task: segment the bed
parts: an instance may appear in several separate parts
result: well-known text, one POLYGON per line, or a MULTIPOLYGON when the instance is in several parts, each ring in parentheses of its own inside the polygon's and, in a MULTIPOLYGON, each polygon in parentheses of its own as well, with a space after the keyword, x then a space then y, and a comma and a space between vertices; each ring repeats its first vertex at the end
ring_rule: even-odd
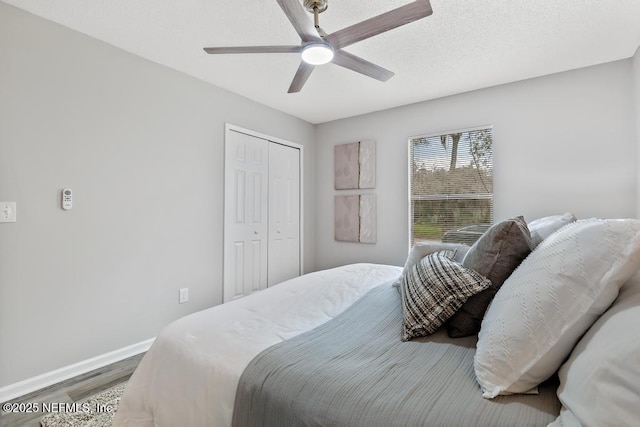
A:
POLYGON ((170 325, 159 335, 131 378, 118 410, 114 425, 134 426, 231 426, 237 384, 244 369, 255 356, 269 347, 311 330, 337 316, 370 290, 397 278, 401 271, 401 267, 367 264, 356 264, 313 273, 287 281, 258 293, 183 318, 170 325))
MULTIPOLYGON (((640 395, 636 385, 640 334, 631 340, 631 349, 620 353, 632 359, 629 384, 604 380, 606 393, 584 383, 586 366, 603 366, 601 377, 620 378, 624 365, 605 351, 589 358, 586 339, 596 342, 611 339, 611 330, 622 330, 615 322, 628 322, 629 310, 635 310, 640 319, 640 279, 629 280, 640 267, 640 222, 575 222, 576 226, 553 229, 540 238, 539 247, 510 275, 483 316, 481 333, 451 339, 443 326, 432 333, 400 340, 405 314, 406 289, 399 293, 394 286, 420 263, 433 257, 456 259, 456 251, 442 251, 442 245, 422 247, 422 254, 410 254, 404 268, 377 264, 354 264, 304 275, 255 294, 179 319, 161 332, 131 378, 114 419, 114 426, 399 426, 418 425, 441 426, 536 426, 627 425, 639 415, 634 403, 640 395), (589 277, 596 277, 598 292, 587 292, 595 303, 579 303, 563 311, 559 321, 567 322, 575 311, 579 321, 546 337, 544 329, 557 319, 558 303, 571 272, 571 262, 557 260, 557 251, 577 243, 573 234, 586 235, 586 242, 608 241, 612 228, 616 237, 613 246, 601 243, 592 258, 580 256, 578 266, 588 263, 589 277), (543 317, 544 327, 536 327, 537 318, 520 313, 526 328, 538 330, 539 338, 523 337, 512 307, 525 311, 528 300, 534 301, 532 312, 543 317), (550 291, 540 290, 540 282, 532 279, 541 260, 548 260, 559 273, 550 279, 548 267, 542 276, 550 291), (519 353, 537 358, 521 375, 514 377, 520 361, 512 358, 519 353), (592 324, 605 320, 610 324, 606 337, 592 330, 580 339, 592 324), (532 285, 536 295, 513 304, 514 295, 523 296, 532 285), (601 260, 612 250, 617 257, 610 263, 601 260), (621 386, 629 399, 618 399, 621 386), (505 375, 491 376, 505 365, 505 375), (571 352, 574 347, 583 349, 578 353, 571 352), (602 415, 593 415, 596 406, 602 415), (589 423, 598 417, 598 425, 589 423)), ((573 289, 567 295, 577 298, 573 289)))

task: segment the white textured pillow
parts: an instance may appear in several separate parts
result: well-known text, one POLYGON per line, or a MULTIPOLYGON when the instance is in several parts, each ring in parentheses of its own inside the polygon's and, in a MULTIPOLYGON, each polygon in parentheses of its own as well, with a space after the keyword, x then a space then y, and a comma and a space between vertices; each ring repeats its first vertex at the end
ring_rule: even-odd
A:
POLYGON ((626 426, 637 425, 640 417, 640 342, 640 273, 633 281, 626 284, 611 308, 606 311, 590 329, 575 347, 569 359, 559 371, 560 384, 558 396, 563 405, 563 410, 553 426, 565 426, 574 424, 588 426, 626 426))
POLYGON ((548 237, 522 263, 506 281, 496 295, 483 320, 474 361, 474 369, 485 398, 492 398, 501 394, 521 393, 533 388, 556 372, 579 338, 608 307, 617 296, 621 285, 633 275, 640 264, 640 220, 594 220, 575 221, 548 237))
POLYGON ((556 231, 568 224, 576 221, 575 215, 571 213, 566 213, 561 215, 554 215, 540 218, 528 223, 528 226, 534 248, 542 242, 547 237, 556 231))
POLYGON ((413 266, 423 258, 433 253, 448 250, 456 251, 453 258, 454 261, 461 263, 470 247, 463 244, 435 242, 419 242, 414 244, 407 257, 401 276, 397 278, 391 286, 397 287, 399 286, 413 266))

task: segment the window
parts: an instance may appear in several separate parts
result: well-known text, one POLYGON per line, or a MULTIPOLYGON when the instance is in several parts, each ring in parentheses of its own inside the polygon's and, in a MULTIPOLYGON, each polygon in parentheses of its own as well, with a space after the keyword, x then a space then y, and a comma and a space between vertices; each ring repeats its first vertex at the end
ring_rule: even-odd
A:
POLYGON ((492 151, 492 130, 490 125, 479 128, 468 129, 446 133, 412 137, 409 141, 409 162, 410 246, 419 241, 437 241, 473 244, 491 224, 493 220, 493 174, 492 151))

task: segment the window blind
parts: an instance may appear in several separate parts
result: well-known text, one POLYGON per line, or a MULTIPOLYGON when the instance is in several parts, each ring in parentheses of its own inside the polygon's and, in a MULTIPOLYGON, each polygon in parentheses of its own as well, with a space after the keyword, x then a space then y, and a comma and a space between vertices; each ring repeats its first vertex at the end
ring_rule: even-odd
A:
POLYGON ((490 126, 468 129, 440 134, 417 136, 409 139, 409 168, 410 246, 419 241, 437 241, 473 244, 493 222, 493 183, 492 130, 490 126))

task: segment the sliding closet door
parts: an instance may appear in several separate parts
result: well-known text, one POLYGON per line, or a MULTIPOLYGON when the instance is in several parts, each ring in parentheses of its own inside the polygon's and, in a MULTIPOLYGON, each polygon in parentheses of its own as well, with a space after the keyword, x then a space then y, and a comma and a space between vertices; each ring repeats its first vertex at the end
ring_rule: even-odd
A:
POLYGON ((225 145, 225 189, 224 266, 224 290, 223 301, 227 302, 265 288, 267 284, 268 250, 268 180, 269 144, 266 140, 230 130, 227 134, 225 145))
POLYGON ((269 244, 268 267, 268 285, 270 286, 300 275, 300 259, 301 255, 300 240, 300 149, 272 142, 269 145, 269 244))

